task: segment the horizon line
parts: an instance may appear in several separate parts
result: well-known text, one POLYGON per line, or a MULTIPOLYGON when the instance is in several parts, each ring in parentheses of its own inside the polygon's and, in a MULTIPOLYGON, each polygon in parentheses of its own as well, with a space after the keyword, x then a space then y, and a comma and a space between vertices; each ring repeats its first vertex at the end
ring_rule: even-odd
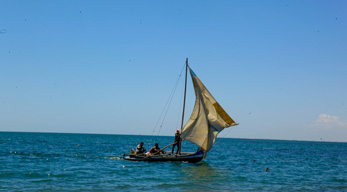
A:
MULTIPOLYGON (((76 132, 72 133, 64 132, 42 132, 24 131, 0 131, 0 133, 34 133, 53 134, 76 134, 95 135, 118 135, 137 136, 143 136, 162 137, 173 137, 175 136, 165 135, 147 135, 137 134, 139 135, 133 134, 121 134, 103 133, 80 133, 76 132)), ((321 142, 340 143, 347 143, 347 141, 334 141, 316 140, 300 140, 278 139, 260 138, 243 138, 225 137, 220 137, 216 139, 236 139, 255 140, 263 140, 282 141, 291 141, 310 142, 321 142)))

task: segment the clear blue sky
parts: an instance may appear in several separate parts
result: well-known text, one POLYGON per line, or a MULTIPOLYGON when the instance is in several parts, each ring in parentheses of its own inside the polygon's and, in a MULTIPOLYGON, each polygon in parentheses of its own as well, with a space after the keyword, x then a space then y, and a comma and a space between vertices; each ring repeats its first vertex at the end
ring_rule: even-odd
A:
MULTIPOLYGON (((150 135, 159 133, 159 128, 155 126, 171 91, 188 56, 192 68, 221 105, 239 125, 221 133, 221 137, 302 140, 347 141, 347 1, 339 0, 283 1, 106 1, 10 1, 2 0, 0 8, 0 131, 61 132, 80 133, 135 134, 150 135)), ((183 86, 182 77, 176 94, 159 135, 173 135, 179 124, 183 86)), ((193 106, 194 94, 190 84, 188 90, 187 119, 193 106)))

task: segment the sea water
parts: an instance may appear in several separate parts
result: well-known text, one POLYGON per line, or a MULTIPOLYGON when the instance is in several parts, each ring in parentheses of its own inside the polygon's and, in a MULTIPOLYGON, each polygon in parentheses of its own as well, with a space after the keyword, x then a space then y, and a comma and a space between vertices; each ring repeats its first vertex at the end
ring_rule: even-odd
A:
MULTIPOLYGON (((347 143, 264 140, 218 138, 213 148, 207 155, 205 159, 198 163, 172 162, 138 162, 126 161, 121 158, 124 153, 129 153, 131 147, 135 148, 142 140, 147 151, 157 142, 161 148, 173 142, 174 137, 154 136, 79 134, 41 133, 22 133, 0 132, 0 191, 347 191, 347 143)), ((185 141, 182 147, 183 151, 195 151, 197 147, 185 141)), ((170 146, 166 151, 171 152, 170 146)))

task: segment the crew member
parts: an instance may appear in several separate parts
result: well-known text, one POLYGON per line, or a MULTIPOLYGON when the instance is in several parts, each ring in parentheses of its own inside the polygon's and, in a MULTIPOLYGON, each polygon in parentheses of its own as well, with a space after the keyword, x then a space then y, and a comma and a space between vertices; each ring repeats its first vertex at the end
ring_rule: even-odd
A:
POLYGON ((144 154, 142 153, 147 152, 145 148, 143 147, 144 143, 142 142, 137 146, 136 150, 136 154, 144 154))
POLYGON ((174 153, 174 149, 177 144, 177 149, 176 154, 179 153, 181 155, 180 151, 181 137, 180 138, 181 135, 179 130, 177 130, 175 134, 175 138, 173 147, 172 148, 172 154, 174 153))

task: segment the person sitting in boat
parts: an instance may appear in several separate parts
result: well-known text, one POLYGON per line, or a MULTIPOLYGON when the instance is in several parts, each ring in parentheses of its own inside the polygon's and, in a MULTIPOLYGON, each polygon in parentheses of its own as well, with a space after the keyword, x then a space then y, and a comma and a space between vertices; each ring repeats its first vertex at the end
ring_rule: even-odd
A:
POLYGON ((180 155, 180 144, 181 140, 180 135, 181 135, 179 130, 177 130, 175 134, 175 138, 174 143, 172 149, 172 154, 174 153, 174 149, 177 144, 177 149, 176 154, 179 153, 180 155))
POLYGON ((152 155, 160 154, 161 151, 164 155, 166 152, 164 151, 159 149, 161 148, 158 147, 158 143, 155 143, 155 146, 151 148, 149 152, 151 156, 152 155))
POLYGON ((144 154, 142 153, 147 152, 145 148, 143 147, 144 143, 142 142, 137 146, 136 150, 136 154, 144 154))

